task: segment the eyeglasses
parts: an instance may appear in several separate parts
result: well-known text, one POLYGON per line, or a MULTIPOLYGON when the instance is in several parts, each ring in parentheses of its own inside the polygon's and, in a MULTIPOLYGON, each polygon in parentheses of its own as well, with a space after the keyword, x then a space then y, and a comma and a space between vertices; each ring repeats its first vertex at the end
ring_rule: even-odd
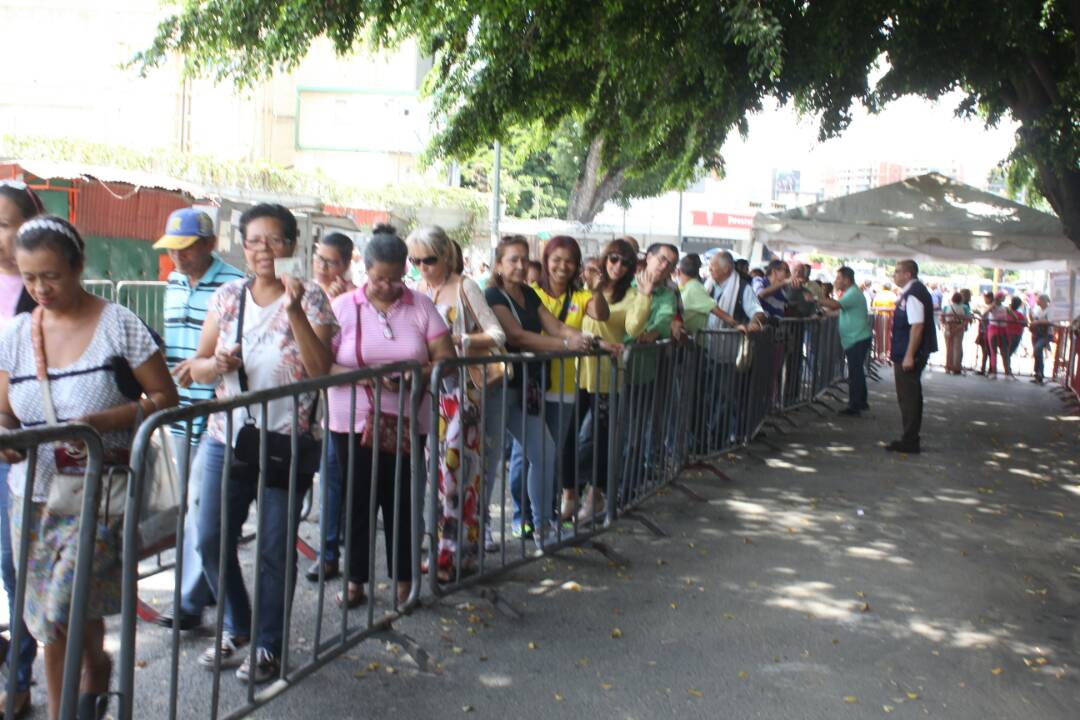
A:
POLYGON ((322 256, 323 255, 316 254, 313 259, 322 266, 328 268, 336 267, 340 265, 340 261, 322 256))
POLYGON ((270 248, 280 250, 292 245, 292 241, 282 236, 273 236, 269 237, 261 237, 243 238, 242 243, 244 249, 251 250, 262 248, 270 248))
POLYGON ((414 266, 418 266, 422 264, 427 266, 431 266, 437 263, 439 259, 436 255, 428 256, 422 258, 410 257, 409 260, 414 266))
POLYGON ((636 266, 636 262, 628 259, 616 253, 608 254, 607 261, 610 263, 622 264, 626 269, 632 269, 636 266))
POLYGON ((376 310, 379 322, 381 323, 383 328, 382 331, 383 337, 388 340, 394 340, 394 335, 391 327, 389 324, 388 317, 386 313, 380 310, 376 310))

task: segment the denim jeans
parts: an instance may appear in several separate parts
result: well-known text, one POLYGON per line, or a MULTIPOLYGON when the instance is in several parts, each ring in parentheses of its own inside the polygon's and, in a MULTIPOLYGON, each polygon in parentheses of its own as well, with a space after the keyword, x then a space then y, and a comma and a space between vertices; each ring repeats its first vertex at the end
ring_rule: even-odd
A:
POLYGON ((189 473, 183 465, 184 461, 181 450, 184 439, 173 435, 173 447, 175 451, 178 475, 182 480, 186 478, 188 483, 187 496, 187 507, 184 526, 183 569, 181 580, 181 599, 180 612, 185 615, 201 616, 203 611, 213 601, 213 594, 205 578, 201 556, 199 552, 199 535, 198 530, 202 477, 199 472, 200 467, 198 451, 200 443, 198 439, 193 440, 188 458, 191 469, 189 473))
POLYGON ((1035 338, 1032 343, 1034 358, 1034 376, 1039 379, 1044 379, 1044 354, 1050 343, 1050 335, 1035 338))
MULTIPOLYGON (((573 488, 575 479, 574 464, 566 462, 565 453, 568 446, 567 441, 577 437, 577 430, 574 421, 575 404, 547 400, 544 404, 544 417, 548 430, 556 445, 557 455, 545 461, 549 463, 558 463, 558 459, 562 457, 563 462, 554 469, 556 482, 564 488, 573 488), (560 426, 562 433, 560 438, 560 426)), ((513 502, 513 521, 515 526, 519 526, 522 518, 531 516, 531 502, 525 497, 524 509, 521 505, 521 485, 527 465, 524 451, 520 442, 513 440, 509 469, 509 487, 513 502)), ((556 492, 553 496, 553 512, 558 512, 558 497, 556 492)))
POLYGON ((21 619, 15 617, 16 591, 16 570, 13 554, 13 546, 10 534, 10 493, 8 485, 8 474, 11 466, 6 463, 0 463, 0 550, 2 554, 2 581, 7 600, 11 628, 18 622, 21 626, 21 643, 18 649, 11 645, 5 659, 10 669, 16 665, 16 686, 18 692, 28 691, 31 685, 33 665, 37 654, 38 645, 21 619))
POLYGON ((485 494, 489 497, 503 459, 498 451, 500 447, 500 437, 507 432, 523 446, 523 456, 529 467, 524 471, 531 514, 534 528, 538 531, 550 524, 555 493, 556 447, 542 415, 530 415, 525 411, 523 392, 517 387, 508 388, 506 417, 502 414, 503 391, 502 386, 489 390, 486 400, 485 435, 485 494))
MULTIPOLYGON (((295 571, 292 586, 285 588, 285 564, 288 552, 289 532, 288 489, 264 487, 260 521, 257 530, 261 550, 256 567, 256 581, 259 585, 259 625, 253 638, 251 631, 251 606, 238 557, 238 542, 251 505, 257 499, 258 475, 227 478, 227 527, 223 536, 221 526, 221 485, 226 446, 213 438, 207 437, 202 440, 203 454, 201 459, 202 487, 199 521, 199 548, 202 555, 205 575, 211 589, 224 605, 224 629, 235 636, 252 638, 258 646, 280 656, 287 591, 290 598, 295 587, 295 571), (225 543, 225 585, 223 593, 218 590, 219 548, 223 539, 225 543)), ((298 522, 302 503, 299 496, 295 503, 294 523, 298 522)), ((311 483, 309 478, 298 480, 298 488, 311 483)))
POLYGON ((525 455, 523 445, 511 436, 510 440, 511 448, 508 469, 509 483, 508 488, 512 503, 512 517, 513 527, 520 527, 522 523, 522 517, 532 517, 532 509, 528 495, 522 496, 522 486, 525 470, 525 455))
POLYGON ((871 339, 867 338, 852 345, 844 350, 848 367, 849 400, 848 408, 854 410, 864 410, 868 405, 868 394, 866 378, 866 361, 870 349, 871 339))
POLYGON ((338 460, 334 442, 329 442, 328 447, 328 453, 326 463, 326 477, 320 477, 320 482, 325 483, 326 489, 326 504, 322 509, 320 516, 320 522, 325 524, 326 530, 326 543, 322 558, 327 563, 335 564, 339 563, 341 534, 343 493, 342 468, 338 460))

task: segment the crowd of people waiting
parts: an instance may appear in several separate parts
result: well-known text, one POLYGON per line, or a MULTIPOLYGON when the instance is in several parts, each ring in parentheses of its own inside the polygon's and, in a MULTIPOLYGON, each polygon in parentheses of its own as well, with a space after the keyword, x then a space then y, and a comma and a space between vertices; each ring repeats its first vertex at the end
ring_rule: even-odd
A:
MULTIPOLYGON (((510 536, 532 540, 540 553, 562 533, 604 507, 603 489, 589 482, 607 476, 613 361, 627 346, 685 339, 704 329, 728 328, 755 334, 772 319, 840 312, 840 336, 854 380, 847 415, 868 410, 863 371, 871 340, 868 305, 849 268, 841 268, 834 284, 811 280, 809 266, 791 269, 779 259, 758 270, 722 251, 710 257, 704 277, 702 259, 660 242, 640 251, 634 238, 613 239, 596 257, 585 258, 573 237, 549 239, 538 262, 523 236, 507 236, 497 244, 490 273, 470 277, 461 248, 439 227, 420 227, 403 240, 390 225, 377 226, 360 254, 364 270, 355 277, 350 267, 357 249, 343 233, 321 235, 312 254, 311 281, 279 272, 276 263, 298 252, 298 221, 282 205, 255 204, 238 221, 246 268, 232 267, 216 254, 213 224, 207 214, 190 207, 173 212, 155 248, 166 251, 175 267, 166 289, 162 337, 126 308, 90 295, 81 284, 87 249, 78 230, 63 218, 46 215, 38 197, 24 184, 6 180, 0 187, 0 425, 10 430, 79 420, 102 434, 109 464, 127 464, 133 429, 148 413, 389 363, 418 362, 425 388, 438 361, 496 353, 576 351, 590 356, 516 363, 502 383, 449 376, 439 394, 425 393, 414 422, 428 453, 439 447, 435 553, 439 581, 449 581, 507 538, 495 538, 485 510, 503 469, 514 507, 510 536), (431 424, 431 402, 437 402, 438 427, 431 424)), ((323 477, 327 499, 320 515, 327 539, 305 577, 317 583, 340 576, 344 526, 351 529, 352 556, 337 603, 349 609, 368 602, 371 500, 381 512, 388 568, 394 568, 398 603, 413 593, 411 493, 424 487, 410 477, 409 455, 425 449, 405 446, 403 463, 366 432, 376 394, 371 382, 330 387, 325 409, 312 392, 173 425, 172 443, 191 445, 175 455, 189 489, 180 605, 161 616, 161 624, 187 631, 198 627, 209 604, 224 604, 224 632, 197 660, 206 667, 237 662, 241 682, 264 683, 280 673, 284 611, 293 587, 286 588, 288 529, 297 525, 301 504, 290 492, 307 493, 320 466, 318 432, 323 416, 331 434, 323 477), (251 433, 289 439, 294 423, 301 438, 296 478, 276 467, 264 467, 261 494, 258 452, 251 458, 251 433), (258 628, 237 552, 243 525, 255 500, 259 500, 258 628), (359 485, 347 509, 345 468, 350 457, 359 482, 375 484, 373 493, 359 485), (232 460, 224 496, 221 485, 231 447, 232 460), (377 477, 367 477, 374 455, 379 457, 377 477), (241 649, 255 641, 254 663, 241 649)), ((42 445, 33 479, 21 454, 5 450, 0 477, 4 585, 14 616, 15 570, 24 496, 32 494, 29 562, 22 643, 3 654, 17 677, 16 712, 26 712, 37 641, 44 643, 50 717, 57 716, 79 517, 71 508, 71 482, 86 463, 75 446, 42 445)), ((122 515, 100 517, 84 646, 80 717, 97 717, 98 700, 107 690, 112 665, 104 648, 104 617, 119 611, 122 515)), ((380 413, 408 412, 411 375, 379 379, 380 413)), ((1008 319, 997 300, 985 314, 990 347, 1001 347, 1008 319)))

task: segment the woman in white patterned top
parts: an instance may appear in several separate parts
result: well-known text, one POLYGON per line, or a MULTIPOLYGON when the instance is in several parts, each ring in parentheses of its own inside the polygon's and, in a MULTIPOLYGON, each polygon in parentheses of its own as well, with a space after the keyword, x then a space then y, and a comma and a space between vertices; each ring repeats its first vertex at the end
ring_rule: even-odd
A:
MULTIPOLYGON (((129 448, 135 417, 177 404, 178 396, 163 356, 149 330, 130 310, 88 294, 81 285, 85 246, 77 231, 61 218, 42 216, 22 224, 16 240, 16 259, 25 284, 40 308, 17 316, 0 339, 0 426, 10 429, 41 426, 47 423, 43 380, 46 376, 56 421, 88 423, 101 434, 107 455, 129 448)), ((21 533, 23 498, 31 492, 30 540, 24 619, 35 637, 44 642, 50 718, 58 715, 65 650, 67 621, 70 613, 80 518, 46 507, 57 471, 55 444, 38 447, 36 477, 27 478, 27 463, 11 451, 4 452, 4 461, 15 462, 8 479, 11 498, 12 536, 17 554, 21 533)), ((112 663, 104 649, 104 616, 119 612, 121 592, 121 518, 99 516, 84 640, 80 717, 99 717, 94 709, 98 696, 107 692, 112 663)))

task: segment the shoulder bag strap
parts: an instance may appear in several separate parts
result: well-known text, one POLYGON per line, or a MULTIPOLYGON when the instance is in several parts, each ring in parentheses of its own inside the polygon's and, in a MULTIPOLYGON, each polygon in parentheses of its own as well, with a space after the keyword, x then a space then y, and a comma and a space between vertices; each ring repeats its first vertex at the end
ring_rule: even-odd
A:
POLYGON ((246 306, 246 297, 251 281, 247 281, 242 285, 238 312, 236 338, 236 342, 240 349, 239 355, 241 360, 241 364, 237 371, 239 384, 241 392, 244 393, 248 391, 248 380, 243 361, 242 339, 246 306))
POLYGON ((558 318, 560 322, 565 323, 566 318, 570 307, 573 288, 568 287, 566 292, 564 301, 558 318))
POLYGON ((499 291, 507 301, 509 308, 516 320, 522 327, 524 329, 519 315, 516 309, 515 303, 509 295, 503 289, 499 288, 499 291))
POLYGON ((49 425, 59 425, 51 393, 51 387, 47 372, 47 365, 45 355, 42 321, 43 309, 39 306, 32 311, 31 322, 31 328, 32 344, 34 353, 36 374, 43 397, 43 408, 46 420, 49 425))

